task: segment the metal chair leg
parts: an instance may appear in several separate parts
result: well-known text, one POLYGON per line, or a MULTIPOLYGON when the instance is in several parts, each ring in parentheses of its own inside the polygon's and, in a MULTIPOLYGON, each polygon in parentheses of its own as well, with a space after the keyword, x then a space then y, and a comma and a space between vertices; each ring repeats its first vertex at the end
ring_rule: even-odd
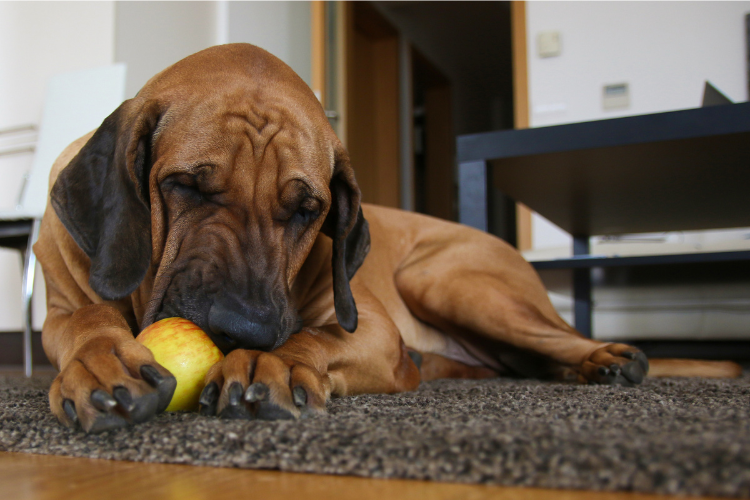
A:
POLYGON ((37 241, 41 220, 35 219, 32 224, 31 231, 25 253, 22 286, 23 312, 24 324, 23 346, 24 356, 24 371, 26 377, 32 377, 32 301, 36 263, 36 257, 33 251, 33 244, 37 241))

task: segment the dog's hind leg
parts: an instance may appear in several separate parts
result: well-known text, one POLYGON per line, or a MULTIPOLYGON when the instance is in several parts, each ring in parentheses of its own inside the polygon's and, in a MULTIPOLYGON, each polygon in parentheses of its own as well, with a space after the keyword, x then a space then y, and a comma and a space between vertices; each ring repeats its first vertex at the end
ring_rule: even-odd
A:
POLYGON ((468 379, 479 379, 494 378, 498 376, 498 372, 485 366, 470 365, 439 354, 431 353, 419 353, 415 350, 408 353, 419 369, 420 375, 422 381, 428 381, 445 378, 468 379))
POLYGON ((628 385, 640 383, 648 369, 646 357, 636 348, 622 344, 608 344, 586 338, 571 327, 556 313, 536 272, 513 248, 497 238, 462 226, 451 225, 452 232, 442 231, 440 235, 421 241, 399 268, 395 277, 399 292, 412 313, 421 320, 447 333, 465 345, 491 355, 504 367, 522 376, 547 377, 577 381, 628 385))

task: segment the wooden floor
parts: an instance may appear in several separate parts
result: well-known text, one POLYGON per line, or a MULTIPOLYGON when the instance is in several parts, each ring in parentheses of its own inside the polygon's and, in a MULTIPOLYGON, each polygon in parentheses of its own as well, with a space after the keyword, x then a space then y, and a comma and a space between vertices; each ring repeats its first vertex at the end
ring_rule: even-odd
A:
POLYGON ((355 498, 359 500, 440 500, 447 499, 572 500, 644 500, 678 498, 641 494, 588 492, 569 490, 550 490, 531 488, 511 488, 416 481, 367 479, 344 476, 334 476, 176 465, 152 464, 0 452, 0 498, 10 500, 131 499, 207 500, 239 498, 270 500, 298 498, 308 500, 333 500, 355 498))

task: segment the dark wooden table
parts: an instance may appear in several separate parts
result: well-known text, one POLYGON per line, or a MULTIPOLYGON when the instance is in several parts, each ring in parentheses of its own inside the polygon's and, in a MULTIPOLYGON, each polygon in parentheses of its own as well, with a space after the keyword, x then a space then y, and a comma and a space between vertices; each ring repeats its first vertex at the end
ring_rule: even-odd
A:
POLYGON ((591 336, 591 268, 602 266, 667 264, 685 261, 700 262, 750 259, 750 252, 726 252, 685 255, 599 258, 589 255, 589 236, 664 231, 715 229, 750 226, 750 103, 735 104, 522 130, 502 131, 460 136, 457 145, 459 180, 459 221, 488 231, 488 179, 507 196, 528 206, 573 236, 573 258, 533 262, 538 269, 571 268, 574 274, 574 314, 576 329, 591 336))

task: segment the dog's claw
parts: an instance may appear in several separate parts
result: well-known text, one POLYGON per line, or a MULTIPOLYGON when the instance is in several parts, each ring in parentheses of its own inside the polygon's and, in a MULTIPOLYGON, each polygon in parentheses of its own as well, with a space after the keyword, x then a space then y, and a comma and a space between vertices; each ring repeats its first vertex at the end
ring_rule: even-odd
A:
POLYGON ((204 388, 200 396, 199 403, 203 405, 208 406, 215 403, 219 394, 218 385, 216 382, 211 382, 204 388))
POLYGON ((230 386, 228 390, 228 401, 230 406, 236 406, 240 405, 242 399, 243 391, 242 385, 238 382, 233 382, 230 386))
POLYGON ((65 399, 62 405, 63 409, 68 417, 72 422, 73 426, 77 425, 79 421, 77 413, 75 409, 75 405, 73 401, 69 399, 65 399))
POLYGON ((237 419, 248 420, 253 418, 247 406, 241 402, 242 396, 242 387, 239 382, 235 382, 230 387, 228 397, 229 395, 229 403, 223 408, 219 414, 219 417, 227 419, 237 419))
POLYGON ((135 407, 135 404, 129 391, 125 387, 119 386, 114 388, 112 394, 114 398, 123 410, 128 413, 128 414, 132 412, 135 407))
POLYGON ((218 384, 215 382, 210 382, 203 390, 200 396, 199 403, 199 413, 204 416, 214 416, 216 413, 216 408, 219 392, 218 384))
POLYGON ((639 363, 635 357, 636 361, 628 363, 622 366, 622 373, 625 378, 630 382, 634 384, 640 384, 645 377, 645 373, 642 366, 640 362, 639 363))
POLYGON ((631 360, 636 361, 644 373, 647 373, 649 368, 649 364, 648 360, 646 356, 643 352, 639 351, 626 351, 621 354, 621 356, 631 360))
POLYGON ((108 412, 117 406, 117 401, 113 397, 103 390, 99 389, 95 389, 91 394, 90 399, 94 407, 99 410, 104 412, 108 412))
POLYGON ((295 406, 300 407, 300 408, 305 406, 307 402, 307 393, 303 387, 298 386, 293 389, 292 393, 293 395, 293 399, 295 406))
POLYGON ((158 370, 152 366, 148 365, 143 365, 140 369, 140 373, 144 380, 148 383, 153 387, 157 387, 162 381, 163 383, 164 378, 158 370))
POLYGON ((158 387, 158 402, 157 413, 163 412, 169 405, 172 399, 177 383, 175 377, 171 376, 164 379, 164 380, 158 387))
POLYGON ((156 393, 149 393, 137 398, 134 400, 128 390, 124 387, 120 386, 113 389, 113 396, 122 409, 134 423, 140 423, 145 421, 152 417, 156 412, 159 405, 159 395, 156 393))
POLYGON ((647 356, 643 352, 639 351, 635 353, 635 359, 641 368, 644 375, 648 374, 649 368, 649 364, 647 356))
POLYGON ((601 381, 601 383, 626 387, 631 387, 634 385, 634 381, 629 378, 626 373, 625 368, 630 365, 638 366, 633 363, 630 363, 624 367, 614 363, 608 368, 608 373, 601 381))
POLYGON ((616 365, 617 369, 616 374, 617 376, 613 382, 615 384, 625 386, 632 386, 642 383, 648 371, 648 361, 646 356, 643 352, 635 350, 627 350, 619 354, 619 356, 631 361, 618 365, 612 364, 613 372, 616 365))
POLYGON ((295 419, 294 415, 289 411, 281 407, 275 403, 269 400, 270 391, 268 386, 265 383, 257 382, 249 386, 245 394, 245 400, 250 403, 255 403, 255 418, 263 420, 295 419))
POLYGON ((174 376, 163 376, 157 369, 150 365, 143 365, 140 369, 140 373, 143 379, 153 387, 157 389, 158 395, 158 404, 156 412, 160 413, 164 411, 170 403, 175 390, 177 383, 174 376))
MULTIPOLYGON (((161 410, 159 410, 160 404, 160 395, 157 393, 149 393, 137 398, 134 402, 134 408, 129 415, 134 423, 138 423, 145 422, 161 410)), ((169 401, 167 403, 168 406, 169 401)))
POLYGON ((227 391, 228 403, 222 410, 219 415, 221 418, 232 419, 252 419, 253 417, 248 408, 243 402, 243 388, 241 382, 233 382, 229 387, 227 391))
POLYGON ((423 361, 423 357, 422 354, 416 351, 411 351, 411 350, 407 352, 409 356, 419 370, 421 370, 421 366, 423 361))
POLYGON ((252 403, 260 401, 264 401, 269 395, 269 389, 267 385, 261 382, 256 382, 248 387, 247 391, 245 393, 245 401, 252 403))

